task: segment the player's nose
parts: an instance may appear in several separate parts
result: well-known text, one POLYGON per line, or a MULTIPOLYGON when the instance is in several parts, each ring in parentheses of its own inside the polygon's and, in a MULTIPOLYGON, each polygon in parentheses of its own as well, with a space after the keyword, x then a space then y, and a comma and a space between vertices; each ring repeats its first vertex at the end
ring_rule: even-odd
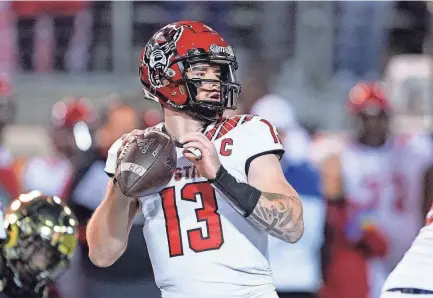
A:
POLYGON ((211 91, 220 91, 220 84, 218 83, 212 83, 211 86, 211 91))
POLYGON ((204 90, 210 92, 215 92, 220 91, 220 83, 215 81, 216 82, 206 82, 202 85, 204 90))

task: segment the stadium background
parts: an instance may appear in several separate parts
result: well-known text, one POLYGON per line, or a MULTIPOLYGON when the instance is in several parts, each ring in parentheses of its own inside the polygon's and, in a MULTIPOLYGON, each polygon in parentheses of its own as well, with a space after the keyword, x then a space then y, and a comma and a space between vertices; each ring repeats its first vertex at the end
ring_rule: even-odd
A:
MULTIPOLYGON (((0 73, 10 80, 17 112, 13 123, 6 128, 3 144, 11 153, 14 167, 19 176, 28 158, 39 155, 48 157, 53 150, 47 128, 50 124, 52 105, 69 96, 87 97, 96 110, 101 108, 109 97, 118 96, 134 105, 140 112, 155 106, 143 100, 137 73, 140 52, 148 38, 161 26, 180 19, 202 20, 221 33, 234 48, 240 65, 239 77, 243 85, 240 111, 248 111, 257 99, 268 93, 278 94, 289 100, 300 122, 312 132, 322 136, 345 134, 349 132, 350 122, 345 106, 348 91, 358 80, 375 80, 386 79, 387 70, 393 57, 402 54, 424 54, 428 56, 433 53, 430 25, 433 12, 432 3, 411 1, 361 2, 233 2, 229 1, 213 2, 109 2, 101 1, 83 2, 79 1, 15 2, 1 1, 0 6, 0 73)), ((123 278, 122 283, 130 285, 122 297, 144 297, 138 293, 150 290, 137 284, 131 274, 123 278)), ((117 283, 115 270, 111 270, 103 286, 115 298, 117 283)), ((423 83, 431 77, 429 73, 413 76, 421 82, 421 91, 429 101, 431 85, 423 83)), ((150 267, 147 263, 133 272, 146 271, 150 289, 155 292, 150 267)), ((144 242, 133 237, 135 251, 129 252, 132 258, 144 242)), ((318 146, 312 156, 321 156, 328 148, 318 146)), ((424 110, 424 114, 431 114, 431 110, 424 110)))

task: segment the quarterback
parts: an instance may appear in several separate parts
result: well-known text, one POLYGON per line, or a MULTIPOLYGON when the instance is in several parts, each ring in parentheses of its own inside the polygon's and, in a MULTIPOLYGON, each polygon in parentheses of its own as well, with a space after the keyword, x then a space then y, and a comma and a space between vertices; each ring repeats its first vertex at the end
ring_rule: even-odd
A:
MULTIPOLYGON (((140 78, 143 85, 145 98, 156 101, 164 107, 164 122, 152 128, 168 132, 177 142, 177 163, 175 172, 170 182, 158 193, 142 198, 128 198, 121 193, 113 178, 109 183, 105 199, 93 214, 87 229, 90 259, 98 266, 110 266, 121 256, 126 247, 132 220, 140 208, 145 218, 144 233, 153 267, 156 283, 161 290, 163 297, 260 297, 277 298, 272 279, 272 274, 267 258, 267 233, 290 243, 298 241, 303 233, 302 206, 297 193, 286 181, 279 162, 284 150, 275 127, 268 121, 257 116, 243 115, 227 118, 222 116, 225 109, 235 109, 240 90, 240 86, 236 79, 237 62, 233 50, 220 35, 211 28, 199 22, 183 21, 165 26, 153 36, 144 49, 139 69, 140 78), (185 149, 198 148, 202 154, 199 160, 185 149)), ((136 130, 119 140, 110 148, 105 170, 111 176, 115 178, 118 152, 127 141, 133 140, 140 131, 136 130)))

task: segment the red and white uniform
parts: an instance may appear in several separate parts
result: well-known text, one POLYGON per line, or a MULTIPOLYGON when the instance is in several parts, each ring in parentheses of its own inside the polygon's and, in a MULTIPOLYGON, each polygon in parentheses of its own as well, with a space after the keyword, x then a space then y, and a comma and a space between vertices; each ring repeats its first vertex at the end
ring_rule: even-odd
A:
POLYGON ((34 190, 38 190, 49 196, 60 196, 62 199, 67 191, 67 188, 73 173, 72 167, 70 163, 67 159, 58 157, 59 158, 53 157, 50 158, 46 157, 37 157, 30 159, 23 171, 22 178, 22 185, 25 192, 34 190))
MULTIPOLYGON (((415 239, 410 248, 406 253, 403 258, 387 279, 383 288, 383 293, 382 297, 411 297, 410 295, 392 292, 385 293, 386 291, 395 288, 412 288, 433 291, 433 276, 431 273, 433 266, 433 206, 429 214, 428 212, 426 225, 420 230, 418 235, 415 239)), ((421 294, 416 297, 433 297, 433 295, 421 295, 421 294)))
MULTIPOLYGON (((274 287, 271 269, 267 257, 267 233, 257 229, 244 218, 200 175, 195 167, 182 154, 183 149, 177 148, 178 159, 175 174, 164 190, 157 194, 141 198, 142 211, 145 218, 144 233, 154 271, 156 283, 161 290, 163 297, 201 298, 206 297, 256 297, 277 298, 274 287)), ((246 182, 249 163, 256 157, 265 154, 277 154, 281 155, 284 151, 275 128, 267 121, 257 116, 243 115, 224 119, 207 127, 204 133, 215 145, 222 165, 240 182, 246 182)), ((105 171, 110 174, 115 173, 116 157, 121 141, 117 141, 110 149, 105 171)), ((162 123, 155 127, 161 129, 162 123)))
POLYGON ((394 267, 408 248, 422 225, 422 196, 421 191, 424 172, 431 162, 431 144, 424 136, 409 136, 407 137, 396 137, 390 140, 382 148, 375 148, 364 146, 360 144, 349 144, 342 150, 342 164, 344 192, 353 207, 359 210, 368 210, 374 224, 387 236, 389 243, 389 252, 384 261, 371 260, 370 264, 371 290, 377 293, 381 288, 386 276, 394 267))

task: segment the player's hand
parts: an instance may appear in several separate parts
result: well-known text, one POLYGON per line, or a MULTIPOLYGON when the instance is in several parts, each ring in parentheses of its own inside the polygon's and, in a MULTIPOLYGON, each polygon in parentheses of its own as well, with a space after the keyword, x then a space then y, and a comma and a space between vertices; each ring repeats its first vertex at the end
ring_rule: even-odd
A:
POLYGON ((121 138, 122 138, 122 148, 129 142, 134 141, 138 135, 143 134, 144 132, 144 130, 139 129, 135 129, 129 133, 125 134, 123 134, 121 138))
POLYGON ((192 132, 186 134, 179 139, 179 141, 185 149, 183 152, 184 156, 193 163, 196 167, 199 173, 204 177, 208 179, 214 179, 221 165, 218 154, 214 145, 204 134, 197 132, 192 132), (189 151, 188 149, 192 150, 197 149, 200 151, 201 155, 198 156, 189 151))
POLYGON ((138 135, 142 134, 144 131, 145 130, 135 129, 130 132, 122 135, 121 140, 122 138, 122 143, 120 147, 117 152, 117 156, 118 158, 120 154, 124 148, 127 143, 130 142, 134 141, 138 135))
MULTIPOLYGON (((118 163, 119 163, 119 156, 122 151, 127 143, 130 142, 134 141, 138 135, 142 134, 145 131, 140 129, 135 129, 130 132, 122 135, 121 140, 122 138, 122 143, 120 147, 117 152, 117 163, 118 163)), ((139 198, 129 197, 124 195, 120 189, 118 183, 116 183, 112 186, 114 187, 117 194, 125 198, 127 198, 131 200, 136 200, 139 198)), ((118 164, 117 164, 116 168, 118 167, 118 164)))

